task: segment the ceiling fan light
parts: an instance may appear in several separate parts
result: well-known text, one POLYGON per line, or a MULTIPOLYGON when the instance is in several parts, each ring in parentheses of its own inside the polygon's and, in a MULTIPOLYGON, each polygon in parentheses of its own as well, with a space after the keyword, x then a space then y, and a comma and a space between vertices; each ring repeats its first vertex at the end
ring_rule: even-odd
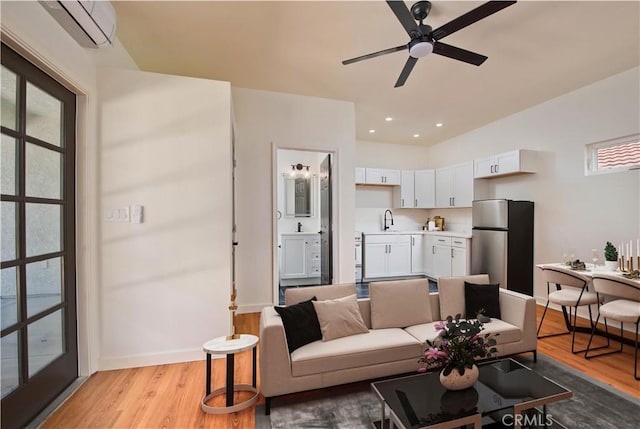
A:
POLYGON ((424 41, 420 41, 410 46, 409 51, 410 56, 414 58, 421 58, 433 52, 433 44, 430 42, 424 41))

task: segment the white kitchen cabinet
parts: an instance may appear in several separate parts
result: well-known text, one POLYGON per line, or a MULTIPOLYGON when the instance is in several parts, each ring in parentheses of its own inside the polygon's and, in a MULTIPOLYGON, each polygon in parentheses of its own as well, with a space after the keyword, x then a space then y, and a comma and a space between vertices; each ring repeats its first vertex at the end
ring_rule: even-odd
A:
POLYGON ((520 173, 535 173, 535 161, 536 155, 535 151, 527 150, 516 150, 480 159, 474 162, 474 178, 484 178, 501 176, 520 173))
POLYGON ((473 199, 474 181, 473 171, 474 165, 472 162, 452 166, 438 169, 435 172, 435 197, 436 207, 440 208, 453 207, 471 207, 473 199))
POLYGON ((370 168, 365 168, 365 174, 366 184, 389 185, 401 185, 401 170, 384 169, 370 168))
POLYGON ((403 170, 401 173, 401 183, 399 188, 394 188, 393 201, 394 208, 431 208, 435 207, 435 170, 427 170, 407 171, 403 170))
POLYGON ((364 239, 364 264, 365 278, 372 278, 411 275, 411 236, 400 234, 384 234, 376 235, 365 234, 364 239))
POLYGON ((393 208, 415 208, 414 199, 415 199, 414 188, 414 171, 403 170, 401 173, 401 177, 400 186, 393 189, 393 208))
POLYGON ((355 170, 355 183, 358 184, 366 184, 366 169, 362 167, 356 167, 355 170))
POLYGON ((424 238, 425 249, 424 250, 424 262, 425 274, 431 277, 435 277, 435 253, 436 235, 425 235, 424 238))
POLYGON ((300 279, 311 278, 320 276, 320 238, 318 233, 295 233, 291 234, 281 234, 280 278, 285 280, 290 279, 300 279))
POLYGON ((435 170, 418 170, 414 172, 414 207, 419 208, 431 208, 435 207, 435 170))
POLYGON ((426 242, 424 234, 415 234, 411 236, 411 274, 424 274, 426 271, 425 263, 426 261, 426 242))
POLYGON ((425 273, 431 277, 463 276, 470 274, 470 266, 469 239, 442 235, 429 235, 426 237, 425 262, 425 273))

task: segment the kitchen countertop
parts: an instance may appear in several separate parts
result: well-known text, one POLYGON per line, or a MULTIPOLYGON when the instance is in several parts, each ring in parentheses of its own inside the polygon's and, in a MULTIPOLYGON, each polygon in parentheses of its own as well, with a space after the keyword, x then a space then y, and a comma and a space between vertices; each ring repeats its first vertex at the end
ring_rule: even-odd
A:
POLYGON ((413 235, 418 234, 429 235, 446 236, 469 239, 473 237, 471 233, 450 231, 427 231, 419 230, 417 231, 390 231, 368 232, 363 232, 363 235, 413 235))

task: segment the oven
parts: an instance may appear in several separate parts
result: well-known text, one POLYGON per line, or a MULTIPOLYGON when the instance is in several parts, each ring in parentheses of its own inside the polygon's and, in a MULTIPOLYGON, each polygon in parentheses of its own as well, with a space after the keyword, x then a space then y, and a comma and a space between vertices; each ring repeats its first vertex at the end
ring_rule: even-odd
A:
POLYGON ((361 282, 362 280, 362 232, 356 232, 355 235, 355 282, 361 282))

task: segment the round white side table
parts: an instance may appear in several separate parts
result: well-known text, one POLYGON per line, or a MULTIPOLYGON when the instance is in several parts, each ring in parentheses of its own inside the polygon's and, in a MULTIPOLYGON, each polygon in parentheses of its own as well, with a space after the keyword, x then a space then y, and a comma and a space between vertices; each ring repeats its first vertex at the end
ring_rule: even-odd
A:
POLYGON ((203 349, 206 354, 206 392, 201 401, 201 407, 204 412, 215 414, 222 414, 240 411, 249 407, 256 403, 259 395, 256 385, 256 369, 257 351, 256 347, 259 340, 257 336, 246 334, 241 334, 239 339, 228 339, 225 337, 219 337, 209 341, 203 345, 203 349), (246 384, 234 384, 235 360, 235 354, 252 348, 252 385, 246 384), (211 387, 211 355, 226 355, 226 386, 212 390, 211 387), (226 406, 222 407, 215 407, 205 404, 208 400, 220 394, 225 394, 226 398, 226 406), (256 393, 250 399, 234 404, 234 392, 245 391, 256 393))

